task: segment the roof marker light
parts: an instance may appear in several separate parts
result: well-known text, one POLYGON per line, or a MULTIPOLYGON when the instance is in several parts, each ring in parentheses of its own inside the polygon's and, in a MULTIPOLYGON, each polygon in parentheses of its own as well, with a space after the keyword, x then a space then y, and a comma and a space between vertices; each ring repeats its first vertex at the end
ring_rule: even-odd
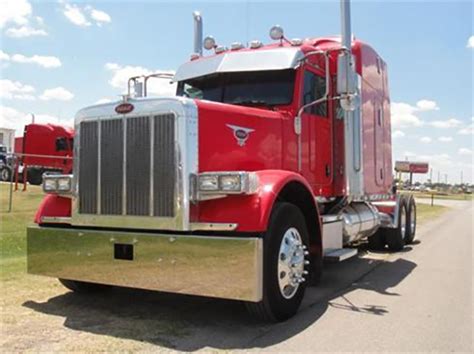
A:
POLYGON ((262 45, 263 45, 261 41, 257 40, 252 40, 250 43, 250 48, 255 49, 262 47, 262 45))
POLYGON ((284 37, 284 31, 282 27, 278 25, 274 25, 270 30, 270 35, 271 39, 276 40, 282 40, 284 37))
POLYGON ((290 42, 292 46, 301 46, 303 44, 303 40, 299 38, 293 38, 295 39, 291 39, 290 42))
POLYGON ((239 42, 235 42, 231 44, 231 50, 238 50, 244 48, 243 44, 239 42))
POLYGON ((218 54, 219 54, 226 51, 228 49, 224 46, 217 46, 215 49, 215 53, 218 54))
POLYGON ((216 42, 214 38, 215 37, 210 36, 206 36, 203 42, 203 45, 206 50, 210 50, 216 48, 216 42))

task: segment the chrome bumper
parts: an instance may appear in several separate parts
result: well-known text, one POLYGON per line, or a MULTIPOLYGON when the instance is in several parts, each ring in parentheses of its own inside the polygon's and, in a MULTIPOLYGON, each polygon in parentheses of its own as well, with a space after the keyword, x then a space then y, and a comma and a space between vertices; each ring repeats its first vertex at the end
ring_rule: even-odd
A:
POLYGON ((263 240, 256 237, 229 237, 174 235, 132 232, 105 231, 43 227, 28 227, 27 242, 28 273, 66 279, 144 289, 257 302, 262 299, 263 263, 263 240))

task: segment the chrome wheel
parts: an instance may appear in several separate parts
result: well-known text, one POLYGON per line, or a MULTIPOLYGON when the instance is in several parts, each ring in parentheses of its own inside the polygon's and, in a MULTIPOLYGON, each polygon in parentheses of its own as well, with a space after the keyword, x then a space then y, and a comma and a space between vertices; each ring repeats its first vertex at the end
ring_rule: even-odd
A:
POLYGON ((406 208, 404 207, 400 209, 401 216, 400 219, 400 226, 401 236, 404 240, 406 236, 407 223, 406 218, 407 217, 406 212, 406 208))
POLYGON ((300 284, 307 280, 303 277, 309 273, 304 269, 305 265, 309 264, 309 261, 305 260, 305 256, 309 254, 303 242, 299 231, 293 227, 287 230, 284 235, 280 246, 278 262, 278 280, 280 292, 285 299, 291 299, 296 293, 300 284))
POLYGON ((415 207, 412 206, 410 212, 410 232, 414 234, 414 233, 416 226, 416 214, 415 207))

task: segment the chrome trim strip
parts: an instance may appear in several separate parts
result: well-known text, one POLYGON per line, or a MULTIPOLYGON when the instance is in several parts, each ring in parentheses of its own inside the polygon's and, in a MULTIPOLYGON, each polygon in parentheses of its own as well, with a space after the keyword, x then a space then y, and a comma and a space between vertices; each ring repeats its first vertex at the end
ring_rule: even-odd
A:
POLYGON ((337 222, 337 221, 341 221, 343 219, 342 215, 338 214, 332 214, 330 215, 325 215, 321 216, 321 217, 323 224, 337 222))
POLYGON ((127 119, 124 115, 123 120, 123 152, 122 161, 123 159, 122 166, 122 215, 126 216, 127 206, 127 195, 126 191, 127 185, 127 172, 126 168, 127 164, 127 119))
POLYGON ((58 217, 44 216, 42 217, 41 218, 41 222, 43 223, 47 223, 66 224, 71 224, 71 217, 58 217))
POLYGON ((207 223, 193 222, 189 224, 192 231, 233 231, 237 229, 238 225, 237 223, 207 223))
POLYGON ((149 207, 149 216, 153 216, 154 214, 154 154, 155 150, 154 143, 155 138, 154 133, 154 117, 155 116, 151 115, 147 118, 150 120, 150 176, 149 174, 150 182, 150 191, 149 196, 150 194, 149 207))
POLYGON ((97 138, 98 140, 97 145, 98 145, 97 149, 98 153, 97 164, 97 214, 101 215, 101 121, 99 117, 98 122, 98 126, 97 131, 98 129, 98 134, 97 138))
POLYGON ((99 231, 95 230, 33 226, 27 229, 27 273, 66 279, 152 290, 256 302, 261 301, 263 290, 263 239, 258 237, 239 237, 172 235, 150 233, 99 231), (130 259, 125 260, 115 256, 116 244, 128 246, 130 259))

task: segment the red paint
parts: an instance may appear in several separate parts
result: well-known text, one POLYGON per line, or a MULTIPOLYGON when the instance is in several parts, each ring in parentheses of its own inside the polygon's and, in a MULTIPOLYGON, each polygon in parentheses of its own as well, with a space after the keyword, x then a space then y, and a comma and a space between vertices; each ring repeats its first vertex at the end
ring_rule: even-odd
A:
POLYGON ((122 103, 115 107, 115 109, 116 113, 120 114, 124 114, 132 112, 134 109, 134 108, 133 104, 129 103, 122 103))
POLYGON ((34 220, 35 224, 42 224, 41 217, 71 217, 71 198, 62 197, 57 195, 47 194, 42 201, 36 213, 34 220))

